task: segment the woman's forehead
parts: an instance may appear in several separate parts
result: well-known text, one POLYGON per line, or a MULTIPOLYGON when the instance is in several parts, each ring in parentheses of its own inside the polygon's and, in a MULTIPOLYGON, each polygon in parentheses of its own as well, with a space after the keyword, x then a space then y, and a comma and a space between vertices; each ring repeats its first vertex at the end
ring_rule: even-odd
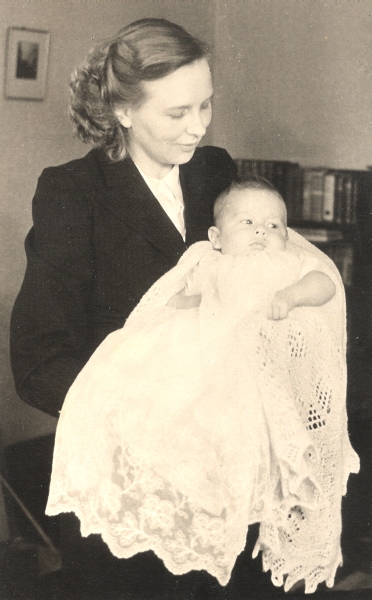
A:
POLYGON ((195 101, 195 96, 205 99, 210 98, 213 94, 213 89, 211 73, 208 63, 206 59, 202 59, 179 68, 175 71, 164 77, 151 81, 143 81, 142 84, 147 100, 152 100, 167 104, 170 108, 175 107, 186 106, 195 101))

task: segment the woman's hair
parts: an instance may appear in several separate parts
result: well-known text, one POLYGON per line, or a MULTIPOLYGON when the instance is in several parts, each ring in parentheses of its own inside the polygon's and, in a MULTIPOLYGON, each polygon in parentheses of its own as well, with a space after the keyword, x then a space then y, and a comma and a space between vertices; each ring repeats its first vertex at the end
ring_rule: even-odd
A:
POLYGON ((225 208, 227 198, 231 192, 235 190, 240 191, 253 189, 257 190, 268 191, 277 196, 283 203, 285 205, 284 199, 283 198, 275 186, 269 181, 261 176, 253 174, 243 179, 237 178, 231 182, 227 188, 221 192, 221 193, 217 198, 214 204, 214 222, 216 224, 225 208))
POLYGON ((127 149, 127 132, 116 117, 114 109, 124 104, 138 106, 146 99, 142 82, 156 80, 174 72, 181 67, 208 56, 208 47, 202 42, 192 36, 181 27, 164 19, 147 18, 134 22, 120 30, 115 37, 97 44, 90 52, 86 60, 73 74, 70 85, 70 100, 69 113, 74 125, 76 133, 82 141, 104 149, 112 161, 119 161, 125 157, 127 149))

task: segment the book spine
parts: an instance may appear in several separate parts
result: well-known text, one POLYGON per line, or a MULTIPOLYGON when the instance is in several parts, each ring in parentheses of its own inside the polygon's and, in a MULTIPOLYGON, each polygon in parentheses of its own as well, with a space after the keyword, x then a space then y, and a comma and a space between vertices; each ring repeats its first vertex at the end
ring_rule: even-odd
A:
POLYGON ((341 275, 345 287, 351 286, 353 282, 353 276, 354 254, 354 250, 353 246, 349 244, 349 245, 343 247, 343 251, 341 275))
POLYGON ((283 197, 284 200, 287 201, 285 187, 285 179, 284 162, 277 161, 273 164, 272 175, 272 179, 270 180, 272 183, 283 197))
POLYGON ((350 174, 346 174, 344 178, 344 204, 343 219, 343 223, 349 225, 352 223, 352 214, 353 192, 353 176, 350 174))
POLYGON ((274 162, 272 161, 263 161, 262 170, 262 176, 274 185, 274 162))
POLYGON ((243 179, 249 178, 250 176, 259 174, 257 170, 258 168, 257 162, 259 161, 253 160, 245 160, 243 164, 243 179))
POLYGON ((353 246, 350 244, 334 247, 334 255, 332 258, 337 267, 339 271, 345 287, 348 287, 352 285, 353 277, 353 246))
POLYGON ((287 208, 287 222, 291 222, 293 220, 294 200, 292 181, 292 170, 293 164, 289 162, 287 163, 281 162, 276 163, 275 176, 275 182, 274 184, 281 194, 282 195, 287 208))
POLYGON ((295 190, 296 196, 296 201, 294 207, 294 211, 293 220, 297 221, 301 220, 303 212, 303 191, 304 169, 299 165, 298 165, 295 190))
POLYGON ((337 172, 336 176, 335 193, 334 216, 334 222, 341 225, 343 223, 344 203, 344 174, 341 172, 337 172))
POLYGON ((256 160, 255 163, 255 170, 257 175, 261 177, 265 177, 265 168, 264 161, 260 160, 256 160))
POLYGON ((314 170, 312 174, 311 180, 310 201, 310 221, 321 222, 323 219, 323 210, 324 188, 324 180, 325 174, 324 170, 314 170))
POLYGON ((243 160, 245 159, 234 159, 235 164, 237 169, 237 176, 240 178, 242 178, 243 160))
POLYGON ((355 175, 353 178, 352 193, 352 197, 351 218, 351 225, 355 226, 356 224, 357 226, 358 208, 359 184, 359 180, 358 179, 355 175))
POLYGON ((288 219, 289 222, 295 221, 300 219, 302 210, 301 203, 301 172, 299 164, 289 162, 285 170, 283 196, 286 202, 287 207, 288 219))
POLYGON ((323 220, 326 221, 332 222, 334 218, 335 191, 336 177, 335 173, 326 173, 324 180, 324 191, 323 214, 323 220))
POLYGON ((301 216, 303 220, 310 220, 311 216, 311 187, 312 171, 306 167, 303 172, 303 182, 302 205, 302 214, 301 216))
POLYGON ((256 161, 249 159, 236 159, 235 162, 237 166, 238 174, 239 178, 243 179, 243 180, 248 177, 248 176, 256 173, 256 161))
POLYGON ((303 186, 302 219, 306 221, 307 220, 319 222, 323 221, 323 209, 324 187, 324 180, 326 169, 314 168, 309 167, 304 169, 303 186))

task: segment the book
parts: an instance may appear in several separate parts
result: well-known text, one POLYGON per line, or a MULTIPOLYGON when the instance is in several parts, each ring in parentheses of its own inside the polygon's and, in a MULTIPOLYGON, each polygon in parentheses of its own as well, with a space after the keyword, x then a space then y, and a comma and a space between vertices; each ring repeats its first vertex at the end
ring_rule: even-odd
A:
POLYGON ((344 240, 344 236, 342 231, 338 229, 315 228, 299 227, 296 226, 292 228, 298 233, 304 237, 309 241, 313 243, 327 243, 343 241, 344 240))
POLYGON ((335 193, 334 212, 333 221, 338 224, 341 225, 343 221, 344 188, 343 185, 344 176, 343 172, 340 171, 336 172, 335 189, 335 193))
POLYGON ((286 166, 286 171, 283 180, 282 194, 286 204, 287 210, 287 219, 289 223, 300 219, 302 214, 302 169, 298 163, 289 162, 286 166))
POLYGON ((353 203, 353 187, 354 179, 352 174, 350 173, 344 175, 343 184, 344 195, 343 199, 344 207, 343 219, 343 223, 349 225, 352 223, 353 203))
POLYGON ((352 199, 351 213, 350 220, 350 224, 354 226, 358 225, 357 224, 358 203, 359 191, 359 180, 357 176, 353 178, 352 199))
POLYGON ((339 271, 345 287, 350 287, 353 282, 354 249, 353 245, 349 243, 350 244, 343 244, 331 246, 324 249, 324 252, 332 259, 339 271))
POLYGON ((324 187, 323 210, 323 220, 326 221, 332 222, 334 218, 335 191, 336 177, 335 173, 329 172, 325 174, 324 181, 324 187))
POLYGON ((312 172, 307 168, 303 168, 303 177, 302 200, 302 210, 301 219, 309 221, 311 216, 311 184, 312 172))
POLYGON ((371 220, 372 210, 372 170, 338 169, 331 169, 323 167, 303 167, 294 162, 250 159, 236 159, 239 176, 243 179, 253 174, 260 175, 269 180, 279 191, 286 202, 289 226, 297 231, 312 243, 318 246, 333 259, 343 279, 345 286, 353 285, 353 277, 358 277, 358 284, 368 290, 370 283, 370 258, 372 254, 371 220))
POLYGON ((324 168, 320 168, 304 167, 303 184, 303 188, 302 219, 319 222, 323 221, 324 184, 327 170, 324 168))

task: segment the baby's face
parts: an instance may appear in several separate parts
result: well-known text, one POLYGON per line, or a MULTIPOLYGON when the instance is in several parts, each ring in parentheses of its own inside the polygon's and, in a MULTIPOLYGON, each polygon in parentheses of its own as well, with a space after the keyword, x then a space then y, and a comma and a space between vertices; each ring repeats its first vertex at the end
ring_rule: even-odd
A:
POLYGON ((286 221, 286 211, 284 203, 276 194, 268 190, 248 189, 250 190, 233 190, 225 200, 225 204, 219 217, 216 227, 211 227, 209 231, 209 238, 215 249, 220 249, 222 254, 247 255, 253 252, 266 250, 270 253, 286 249, 287 234, 286 221))

